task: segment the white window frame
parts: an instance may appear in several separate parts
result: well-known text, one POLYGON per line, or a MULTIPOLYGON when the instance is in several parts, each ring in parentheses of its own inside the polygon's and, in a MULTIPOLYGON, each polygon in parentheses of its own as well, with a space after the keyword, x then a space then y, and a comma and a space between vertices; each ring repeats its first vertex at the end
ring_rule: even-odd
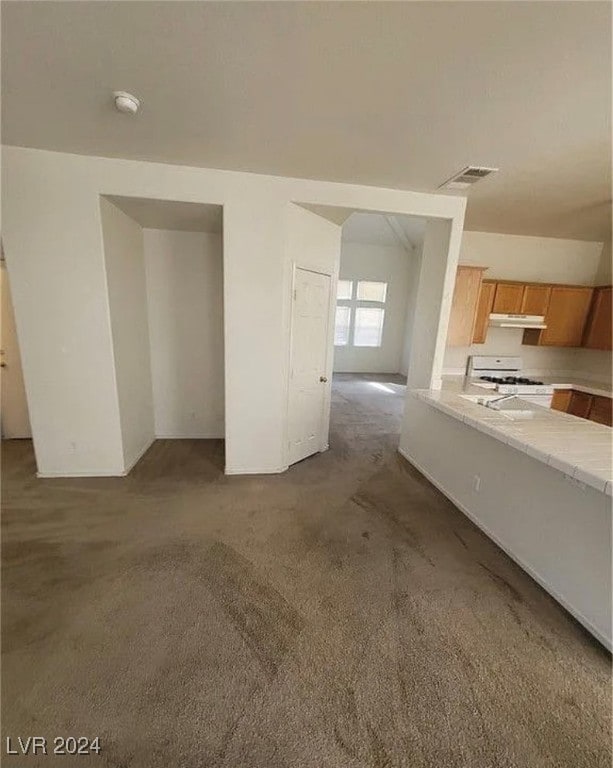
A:
POLYGON ((385 326, 387 302, 389 298, 389 283, 382 280, 366 279, 342 279, 342 281, 351 283, 351 299, 341 299, 337 298, 336 307, 343 306, 350 308, 349 328, 346 344, 335 344, 335 347, 347 349, 347 348, 364 349, 380 349, 383 345, 383 335, 385 326), (355 333, 356 311, 359 308, 377 308, 382 309, 384 313, 380 344, 376 346, 364 345, 355 345, 355 333), (359 284, 364 282, 371 283, 382 283, 385 287, 385 300, 381 302, 361 299, 357 298, 359 284))

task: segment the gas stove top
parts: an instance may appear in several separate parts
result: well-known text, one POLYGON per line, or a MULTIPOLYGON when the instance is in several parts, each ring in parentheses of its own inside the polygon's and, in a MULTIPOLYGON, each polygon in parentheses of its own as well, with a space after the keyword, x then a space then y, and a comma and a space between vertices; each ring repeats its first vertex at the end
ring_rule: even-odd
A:
POLYGON ((553 394, 553 388, 541 381, 530 378, 521 374, 522 361, 520 357, 502 356, 471 356, 468 360, 466 375, 467 381, 476 386, 497 391, 501 394, 548 395, 553 394))
POLYGON ((512 385, 543 386, 543 382, 524 377, 512 376, 501 377, 487 375, 478 377, 482 381, 490 382, 495 384, 512 385))

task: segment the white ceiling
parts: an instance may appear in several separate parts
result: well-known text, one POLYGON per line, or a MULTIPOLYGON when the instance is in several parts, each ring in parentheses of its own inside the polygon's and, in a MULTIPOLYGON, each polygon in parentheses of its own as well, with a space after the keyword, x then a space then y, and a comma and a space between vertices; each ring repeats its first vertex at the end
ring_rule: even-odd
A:
POLYGON ((370 244, 394 246, 405 246, 403 240, 408 241, 412 247, 416 247, 422 242, 426 220, 415 217, 396 215, 393 218, 404 234, 399 237, 395 232, 387 216, 380 214, 356 212, 347 219, 342 228, 342 239, 346 241, 370 244))
POLYGON ((105 196, 113 203, 144 228, 216 233, 222 233, 222 224, 223 208, 219 205, 213 205, 143 198, 136 198, 120 196, 105 196))
POLYGON ((2 126, 4 143, 103 156, 112 156, 430 191, 468 163, 500 167, 501 172, 470 189, 466 224, 469 229, 600 240, 611 233, 611 4, 607 2, 485 2, 10 2, 2 5, 2 126), (142 100, 141 112, 134 118, 113 111, 111 92, 116 89, 132 91, 142 100))

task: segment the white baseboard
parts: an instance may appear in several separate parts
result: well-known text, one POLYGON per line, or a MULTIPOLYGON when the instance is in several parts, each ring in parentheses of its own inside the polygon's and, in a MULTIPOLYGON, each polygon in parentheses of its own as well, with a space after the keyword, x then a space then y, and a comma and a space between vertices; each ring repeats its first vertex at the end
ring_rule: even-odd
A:
POLYGON ((248 475, 271 474, 278 474, 284 472, 288 469, 288 465, 283 466, 269 467, 232 467, 226 466, 224 472, 227 475, 248 475))
POLYGON ((156 438, 150 438, 137 453, 130 463, 128 467, 123 467, 116 470, 91 470, 69 471, 43 472, 37 471, 36 476, 41 479, 50 478, 71 478, 94 477, 123 477, 129 474, 129 473, 151 446, 156 438))
POLYGON ((602 634, 600 630, 565 598, 549 585, 545 579, 530 565, 514 554, 510 549, 498 536, 493 533, 464 505, 455 498, 453 494, 447 491, 437 480, 399 446, 397 451, 440 491, 464 514, 540 585, 546 591, 610 651, 613 649, 611 639, 602 634))
POLYGON ((146 441, 142 448, 137 452, 135 456, 127 466, 122 474, 124 476, 128 474, 138 462, 154 443, 157 438, 154 436, 146 441))
POLYGON ((177 433, 170 433, 168 434, 156 434, 155 439, 166 440, 196 440, 223 440, 226 434, 195 433, 193 434, 177 433))
POLYGON ((120 477, 126 474, 123 469, 118 469, 114 471, 85 470, 76 472, 72 471, 43 472, 37 471, 36 473, 36 477, 41 479, 64 478, 106 477, 120 477))

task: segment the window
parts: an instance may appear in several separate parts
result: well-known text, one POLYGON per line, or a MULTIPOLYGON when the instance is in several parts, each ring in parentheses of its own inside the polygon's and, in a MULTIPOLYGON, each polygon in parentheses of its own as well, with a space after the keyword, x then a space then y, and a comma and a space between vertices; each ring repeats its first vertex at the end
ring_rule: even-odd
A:
POLYGON ((385 304, 387 297, 387 283, 371 281, 338 280, 337 301, 335 328, 335 346, 380 347, 382 343, 383 330, 385 317, 385 304))
POLYGON ((381 347, 384 314, 384 309, 380 308, 361 307, 357 307, 355 313, 354 346, 358 347, 381 347))
POLYGON ((358 284, 357 299, 384 303, 386 299, 387 283, 378 282, 360 281, 358 284))
POLYGON ((342 300, 349 300, 352 298, 353 282, 345 280, 339 280, 338 283, 337 295, 337 299, 342 300))
POLYGON ((351 308, 348 306, 336 306, 335 336, 334 343, 337 346, 346 346, 349 342, 350 320, 351 308))

